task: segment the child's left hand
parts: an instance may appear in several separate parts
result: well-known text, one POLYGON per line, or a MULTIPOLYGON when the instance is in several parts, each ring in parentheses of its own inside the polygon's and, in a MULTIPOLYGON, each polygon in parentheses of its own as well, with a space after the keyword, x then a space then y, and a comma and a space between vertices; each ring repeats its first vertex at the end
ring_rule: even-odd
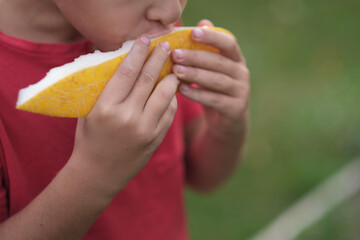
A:
MULTIPOLYGON (((250 88, 249 72, 246 66, 245 60, 241 53, 241 50, 234 37, 227 34, 204 28, 197 28, 192 31, 192 36, 194 40, 214 47, 220 50, 220 53, 181 49, 177 49, 172 52, 172 59, 174 62, 173 71, 180 79, 189 84, 181 84, 179 90, 186 97, 203 105, 205 110, 205 116, 208 124, 208 128, 214 136, 224 139, 240 136, 243 130, 243 122, 246 121, 250 88), (195 83, 199 87, 193 87, 189 85, 195 83)), ((213 26, 211 22, 204 20, 198 24, 199 27, 206 26, 213 26)))

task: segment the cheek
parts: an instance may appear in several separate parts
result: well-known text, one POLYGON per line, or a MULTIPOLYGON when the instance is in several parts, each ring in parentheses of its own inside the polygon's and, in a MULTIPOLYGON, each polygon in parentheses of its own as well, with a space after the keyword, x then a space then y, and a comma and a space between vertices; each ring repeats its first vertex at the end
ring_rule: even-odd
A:
POLYGON ((95 44, 100 49, 104 51, 116 50, 120 47, 124 41, 130 40, 135 38, 142 33, 141 28, 143 24, 143 15, 141 11, 142 7, 134 4, 126 4, 120 0, 112 1, 108 0, 100 8, 98 0, 55 0, 57 5, 67 20, 86 38, 95 44))
POLYGON ((182 9, 183 11, 186 5, 187 1, 188 0, 180 0, 180 3, 182 7, 182 9))
POLYGON ((93 23, 86 22, 83 26, 83 30, 82 34, 88 39, 94 43, 98 48, 104 51, 108 51, 117 50, 125 41, 133 39, 137 37, 137 33, 140 28, 137 24, 131 24, 132 22, 125 18, 123 19, 118 17, 113 19, 107 18, 98 20, 93 23))
POLYGON ((68 18, 70 23, 87 39, 91 41, 99 48, 106 51, 118 49, 124 41, 129 40, 128 35, 137 27, 130 24, 127 24, 129 19, 118 17, 112 17, 94 16, 90 15, 86 16, 82 15, 81 17, 74 17, 68 18))

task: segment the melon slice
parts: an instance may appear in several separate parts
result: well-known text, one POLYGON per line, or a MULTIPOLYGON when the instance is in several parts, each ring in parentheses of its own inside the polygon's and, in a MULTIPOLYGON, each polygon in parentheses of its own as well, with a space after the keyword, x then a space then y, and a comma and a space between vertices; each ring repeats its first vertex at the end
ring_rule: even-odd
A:
MULTIPOLYGON (((16 106, 17 109, 51 116, 77 118, 86 116, 90 111, 104 88, 115 72, 122 60, 125 58, 135 41, 133 40, 124 43, 121 49, 115 51, 102 53, 98 51, 81 56, 70 63, 51 69, 43 79, 36 83, 20 90, 16 106)), ((174 29, 171 33, 151 40, 151 51, 158 44, 163 41, 168 41, 172 49, 178 48, 189 49, 195 49, 211 51, 219 51, 212 47, 193 41, 191 37, 191 31, 192 27, 180 27, 174 29)), ((170 57, 169 57, 157 81, 157 83, 165 76, 170 73, 173 64, 170 57)), ((215 30, 230 34, 230 32, 221 28, 210 28, 215 30)))

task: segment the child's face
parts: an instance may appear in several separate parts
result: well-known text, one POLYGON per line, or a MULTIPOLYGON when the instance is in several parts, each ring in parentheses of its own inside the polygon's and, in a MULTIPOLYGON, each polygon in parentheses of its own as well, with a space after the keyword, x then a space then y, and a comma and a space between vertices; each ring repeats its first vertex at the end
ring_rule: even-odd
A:
POLYGON ((120 48, 122 43, 128 40, 134 39, 143 34, 150 37, 154 37, 168 32, 172 25, 179 19, 184 8, 187 0, 54 0, 54 1, 68 21, 85 37, 91 41, 99 48, 105 51, 114 50, 120 48))

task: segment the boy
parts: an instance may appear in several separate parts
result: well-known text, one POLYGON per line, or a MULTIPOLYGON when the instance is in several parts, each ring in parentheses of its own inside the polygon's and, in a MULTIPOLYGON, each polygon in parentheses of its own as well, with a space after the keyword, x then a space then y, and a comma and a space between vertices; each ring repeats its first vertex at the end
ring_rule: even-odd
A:
MULTIPOLYGON (((11 0, 0 0, 0 69, 2 73, 0 81, 0 138, 1 142, 0 169, 0 235, 2 240, 17 239, 187 239, 183 199, 183 191, 185 182, 195 189, 201 191, 210 191, 226 179, 235 167, 246 136, 249 87, 249 74, 237 43, 233 37, 204 28, 197 28, 192 33, 194 40, 220 48, 221 54, 178 49, 170 53, 169 45, 165 41, 156 47, 150 57, 146 59, 149 49, 149 38, 168 33, 181 16, 187 0, 11 0), (65 63, 80 55, 91 51, 93 45, 104 51, 114 50, 120 47, 124 41, 137 38, 136 42, 130 52, 106 87, 88 116, 80 120, 51 118, 14 110, 18 90, 40 79, 51 68, 65 63), (172 74, 165 77, 152 93, 151 91, 165 61, 170 54, 175 63, 172 74), (184 84, 179 84, 179 79, 187 83, 195 83, 197 88, 184 84), (174 95, 178 86, 181 94, 174 95)), ((202 21, 198 26, 211 26, 210 21, 202 21)))

